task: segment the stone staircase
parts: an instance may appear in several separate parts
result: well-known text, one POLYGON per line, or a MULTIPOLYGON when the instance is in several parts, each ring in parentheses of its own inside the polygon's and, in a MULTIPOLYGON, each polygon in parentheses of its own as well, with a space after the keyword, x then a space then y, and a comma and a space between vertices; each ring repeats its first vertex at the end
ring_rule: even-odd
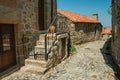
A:
MULTIPOLYGON (((29 72, 37 74, 43 74, 48 70, 47 65, 47 61, 45 61, 45 34, 40 34, 39 39, 36 43, 36 46, 33 48, 35 48, 34 53, 32 52, 28 53, 33 56, 29 56, 29 58, 25 60, 25 67, 24 65, 21 69, 21 71, 29 72), (33 58, 35 58, 34 54, 35 56, 36 54, 36 59, 33 58)), ((51 47, 53 42, 55 39, 55 34, 49 34, 48 33, 47 38, 49 41, 47 41, 47 53, 49 51, 50 47, 51 47)))
POLYGON ((43 74, 47 71, 47 67, 46 66, 47 62, 46 61, 34 60, 30 59, 26 59, 25 62, 25 67, 24 65, 21 69, 21 71, 34 73, 35 74, 43 74))

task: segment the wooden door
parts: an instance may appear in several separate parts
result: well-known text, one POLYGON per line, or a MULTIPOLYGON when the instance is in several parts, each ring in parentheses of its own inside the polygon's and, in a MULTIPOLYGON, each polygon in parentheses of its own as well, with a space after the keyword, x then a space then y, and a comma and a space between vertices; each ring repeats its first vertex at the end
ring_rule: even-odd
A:
POLYGON ((0 24, 0 72, 2 72, 15 65, 16 63, 16 57, 15 44, 14 29, 14 25, 10 24, 0 24))

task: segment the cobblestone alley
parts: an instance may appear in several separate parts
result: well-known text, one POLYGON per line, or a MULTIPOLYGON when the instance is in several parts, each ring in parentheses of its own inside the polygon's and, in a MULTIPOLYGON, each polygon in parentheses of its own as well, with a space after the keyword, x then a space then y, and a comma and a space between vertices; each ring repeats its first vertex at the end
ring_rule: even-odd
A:
POLYGON ((84 44, 76 46, 77 52, 68 58, 60 64, 50 70, 44 75, 40 75, 28 73, 20 71, 18 71, 3 79, 1 80, 115 80, 114 75, 114 71, 107 65, 106 64, 102 54, 100 50, 100 48, 102 48, 104 44, 104 41, 93 41, 95 42, 91 42, 84 44))

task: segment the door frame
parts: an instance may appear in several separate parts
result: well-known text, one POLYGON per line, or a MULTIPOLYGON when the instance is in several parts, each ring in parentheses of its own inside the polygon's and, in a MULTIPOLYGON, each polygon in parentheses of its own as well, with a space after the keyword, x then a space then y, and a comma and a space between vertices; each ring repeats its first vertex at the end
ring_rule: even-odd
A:
POLYGON ((16 52, 16 61, 18 65, 18 56, 19 56, 17 52, 17 41, 18 29, 19 25, 18 27, 19 23, 18 22, 20 21, 14 20, 0 20, 0 24, 13 24, 14 26, 14 34, 15 40, 15 44, 16 50, 15 48, 16 52))
POLYGON ((12 67, 15 65, 16 65, 17 61, 16 60, 16 48, 15 39, 15 35, 13 34, 15 34, 14 30, 15 32, 14 28, 14 24, 0 24, 0 29, 1 31, 0 32, 1 36, 0 34, 1 40, 0 39, 1 45, 1 55, 0 55, 2 59, 1 61, 2 63, 1 68, 2 72, 3 72, 12 67), (4 45, 3 46, 4 42, 5 44, 3 36, 6 36, 6 38, 9 34, 8 40, 10 41, 8 42, 9 48, 7 50, 3 50, 6 49, 4 45), (6 30, 8 31, 3 31, 6 30))
POLYGON ((15 45, 15 49, 16 59, 16 63, 13 67, 9 69, 4 71, 5 72, 0 73, 0 77, 2 77, 0 79, 5 76, 9 75, 10 73, 15 71, 19 69, 20 69, 20 65, 19 61, 18 57, 19 59, 19 55, 17 51, 17 44, 18 46, 17 41, 18 30, 19 24, 17 20, 0 20, 0 24, 13 24, 14 26, 14 35, 15 43, 14 41, 15 45))

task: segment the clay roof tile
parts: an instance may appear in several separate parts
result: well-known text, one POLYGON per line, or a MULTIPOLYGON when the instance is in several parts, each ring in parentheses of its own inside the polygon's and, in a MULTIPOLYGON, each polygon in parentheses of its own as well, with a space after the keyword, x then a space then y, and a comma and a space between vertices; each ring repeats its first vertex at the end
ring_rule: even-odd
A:
POLYGON ((100 22, 89 17, 84 15, 75 13, 62 10, 57 10, 57 12, 63 15, 71 20, 75 22, 83 22, 96 23, 100 23, 100 22))

